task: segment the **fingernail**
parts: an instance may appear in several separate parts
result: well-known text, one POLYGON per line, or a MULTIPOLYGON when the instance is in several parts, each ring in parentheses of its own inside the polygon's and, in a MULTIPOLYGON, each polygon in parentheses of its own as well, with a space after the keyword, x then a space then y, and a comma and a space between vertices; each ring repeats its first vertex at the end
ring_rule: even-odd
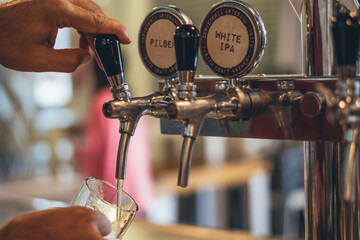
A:
POLYGON ((127 39, 127 43, 131 43, 132 41, 126 29, 125 30, 125 35, 127 39))
POLYGON ((102 236, 105 236, 112 232, 112 226, 110 221, 106 215, 98 210, 95 210, 96 220, 97 225, 98 229, 102 236))
POLYGON ((128 35, 128 43, 131 43, 132 41, 130 37, 128 35))

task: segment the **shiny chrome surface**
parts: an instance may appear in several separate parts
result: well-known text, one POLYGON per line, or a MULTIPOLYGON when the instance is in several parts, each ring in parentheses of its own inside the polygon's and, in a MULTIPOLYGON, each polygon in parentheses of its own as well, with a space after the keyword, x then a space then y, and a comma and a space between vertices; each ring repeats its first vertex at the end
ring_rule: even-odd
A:
POLYGON ((126 166, 127 152, 128 146, 131 138, 134 134, 138 123, 140 119, 143 115, 151 115, 155 117, 167 117, 165 110, 166 105, 167 106, 168 102, 174 99, 170 89, 166 89, 165 91, 161 92, 156 92, 147 96, 135 98, 121 99, 117 99, 107 102, 103 106, 103 113, 105 117, 110 118, 115 118, 119 119, 120 123, 119 131, 121 135, 119 144, 117 157, 116 178, 119 179, 125 179, 126 166))
POLYGON ((195 98, 196 96, 196 85, 193 84, 195 73, 195 71, 191 70, 181 70, 183 71, 178 71, 178 77, 180 84, 176 86, 177 92, 177 97, 182 100, 186 100, 195 98))
POLYGON ((183 71, 178 71, 178 78, 180 82, 180 85, 192 85, 194 80, 195 75, 195 71, 191 70, 181 70, 183 71))
POLYGON ((310 240, 335 239, 333 240, 348 239, 341 237, 341 231, 345 226, 341 226, 342 222, 341 218, 342 210, 341 200, 339 198, 341 191, 341 186, 340 182, 341 176, 341 162, 342 148, 340 142, 308 142, 310 141, 304 143, 305 163, 305 192, 306 196, 305 221, 306 230, 305 231, 305 239, 310 240))
POLYGON ((312 91, 305 93, 302 98, 300 104, 301 111, 304 115, 305 116, 309 118, 313 118, 321 114, 323 114, 326 108, 326 100, 323 94, 319 92, 315 92, 312 91))
POLYGON ((194 148, 195 138, 184 136, 183 141, 179 165, 178 180, 178 186, 185 187, 187 187, 189 182, 190 168, 191 164, 192 154, 194 148))
POLYGON ((176 100, 169 103, 166 109, 168 118, 170 123, 175 123, 171 120, 180 120, 183 126, 182 135, 184 138, 180 159, 179 178, 178 185, 183 187, 187 186, 189 172, 187 172, 190 168, 192 149, 194 142, 197 138, 204 123, 207 120, 232 122, 232 120, 237 120, 261 114, 269 108, 271 97, 264 91, 250 88, 230 87, 223 91, 219 91, 207 96, 190 98, 187 100, 176 100))
MULTIPOLYGON (((241 82, 248 82, 248 87, 239 88, 248 92, 241 97, 239 90, 237 93, 241 101, 243 107, 247 106, 246 101, 248 95, 255 89, 260 89, 266 92, 270 97, 269 108, 259 110, 262 114, 255 116, 247 115, 247 118, 234 121, 230 119, 205 119, 203 125, 200 130, 200 135, 205 136, 249 137, 252 138, 275 139, 309 140, 314 141, 342 141, 342 129, 339 123, 333 125, 328 119, 326 114, 320 114, 311 118, 305 116, 300 109, 299 96, 311 91, 323 91, 327 98, 331 98, 335 93, 337 77, 307 77, 292 75, 283 75, 265 76, 261 76, 247 76, 242 78, 238 81, 232 81, 217 77, 195 77, 194 83, 198 89, 198 96, 206 96, 217 91, 218 86, 218 82, 228 86, 232 84, 241 86, 241 82), (290 91, 278 90, 278 81, 289 81, 293 82, 294 90, 290 91), (279 110, 285 110, 280 114, 289 116, 282 118, 276 116, 279 110), (291 106, 291 108, 286 110, 285 106, 291 106), (287 119, 287 121, 280 120, 287 119), (291 137, 290 128, 292 133, 291 137)), ((167 134, 181 134, 182 123, 161 118, 161 132, 167 134)), ((317 107, 317 102, 310 101, 309 104, 316 104, 317 107)), ((307 106, 311 108, 315 106, 307 106)))
POLYGON ((305 0, 302 2, 301 17, 302 32, 303 64, 303 73, 308 76, 331 76, 335 74, 334 55, 334 49, 331 32, 331 18, 333 15, 335 0, 305 0))
POLYGON ((344 164, 343 173, 344 179, 344 183, 343 187, 344 191, 344 201, 355 201, 355 185, 356 181, 355 180, 356 176, 355 174, 355 170, 358 164, 359 158, 358 159, 359 153, 359 130, 360 130, 357 126, 356 128, 351 128, 346 131, 345 135, 345 139, 344 164))
MULTIPOLYGON (((306 239, 313 239, 317 240, 324 239, 359 239, 355 234, 354 229, 358 229, 357 221, 351 221, 358 218, 356 211, 348 211, 348 203, 342 199, 343 192, 342 183, 344 177, 342 171, 345 153, 343 152, 344 144, 339 142, 344 139, 337 140, 333 138, 330 143, 318 142, 305 142, 305 182, 306 194, 305 233, 306 239)), ((303 62, 303 73, 308 76, 330 76, 335 74, 334 55, 334 47, 331 32, 331 19, 335 12, 334 10, 336 2, 335 0, 304 0, 302 4, 302 12, 301 16, 302 28, 303 62)), ((339 119, 336 108, 337 100, 326 95, 333 119, 339 119)))
MULTIPOLYGON (((121 73, 113 76, 109 76, 108 79, 109 82, 111 87, 113 88, 120 87, 124 84, 124 73, 121 73)), ((128 89, 123 89, 126 90, 128 89)))
POLYGON ((126 164, 128 148, 130 142, 131 136, 130 134, 123 132, 125 133, 121 133, 120 140, 119 142, 116 163, 116 171, 115 175, 116 179, 125 179, 126 173, 126 164))

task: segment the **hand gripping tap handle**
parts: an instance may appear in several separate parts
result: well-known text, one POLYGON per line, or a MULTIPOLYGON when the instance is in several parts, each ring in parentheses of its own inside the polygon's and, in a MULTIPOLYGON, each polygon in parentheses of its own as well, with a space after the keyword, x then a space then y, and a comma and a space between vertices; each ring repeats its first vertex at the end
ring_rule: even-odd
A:
POLYGON ((192 83, 197 64, 197 59, 200 35, 198 30, 195 26, 191 25, 180 25, 176 30, 174 36, 175 51, 176 55, 177 70, 179 75, 179 79, 182 84, 187 84, 192 83), (184 74, 188 76, 190 72, 190 77, 184 79, 184 74))
MULTIPOLYGON (((184 92, 192 92, 195 93, 195 86, 192 85, 193 81, 197 64, 197 56, 198 52, 199 42, 200 35, 198 30, 195 26, 191 25, 180 25, 176 30, 174 36, 175 52, 176 56, 177 68, 180 84, 183 88, 179 88, 179 99, 185 99, 182 97, 180 97, 180 89, 184 92)), ((192 153, 194 142, 197 137, 197 131, 190 131, 189 130, 190 134, 184 133, 183 136, 184 138, 181 152, 179 168, 178 179, 178 185, 185 188, 188 184, 189 173, 190 169, 192 153), (195 132, 195 134, 191 134, 195 132)), ((187 127, 190 129, 197 128, 199 124, 189 123, 187 127)), ((184 94, 188 96, 188 93, 184 94)))
POLYGON ((98 58, 102 65, 111 86, 111 90, 114 98, 119 98, 121 92, 126 92, 128 89, 126 84, 124 80, 124 76, 123 65, 121 55, 120 42, 116 35, 108 34, 98 34, 95 39, 95 48, 98 58))

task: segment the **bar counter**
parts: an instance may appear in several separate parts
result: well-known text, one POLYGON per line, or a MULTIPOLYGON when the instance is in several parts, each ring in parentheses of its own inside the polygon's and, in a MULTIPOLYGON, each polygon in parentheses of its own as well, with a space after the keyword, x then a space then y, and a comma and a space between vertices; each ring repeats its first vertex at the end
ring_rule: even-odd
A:
POLYGON ((248 233, 244 231, 222 230, 211 229, 179 224, 164 225, 160 225, 141 220, 135 220, 130 227, 125 235, 123 240, 185 240, 183 239, 190 240, 279 240, 282 238, 270 237, 272 238, 262 237, 255 237, 248 233))

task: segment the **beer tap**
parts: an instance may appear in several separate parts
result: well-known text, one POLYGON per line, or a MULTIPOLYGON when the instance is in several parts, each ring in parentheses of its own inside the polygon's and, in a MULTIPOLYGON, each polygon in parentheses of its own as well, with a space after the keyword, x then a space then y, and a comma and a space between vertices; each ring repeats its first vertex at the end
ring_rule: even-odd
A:
MULTIPOLYGON (((188 184, 192 153, 195 141, 199 135, 203 123, 206 118, 211 118, 219 120, 247 119, 255 115, 263 113, 268 108, 270 101, 269 95, 264 91, 258 89, 244 88, 236 87, 230 84, 226 89, 219 89, 212 94, 202 97, 196 97, 196 85, 194 85, 194 78, 197 61, 197 54, 199 34, 197 29, 192 25, 183 25, 176 29, 174 37, 177 65, 180 85, 177 85, 177 100, 170 102, 166 109, 169 120, 181 120, 184 126, 182 134, 183 138, 179 167, 178 180, 178 185, 185 188, 188 184)), ((234 82, 230 79, 229 82, 234 82)))
POLYGON ((359 134, 360 128, 360 96, 358 82, 357 84, 355 79, 356 71, 356 64, 358 55, 359 35, 359 25, 357 17, 342 6, 338 4, 337 9, 337 13, 335 17, 333 17, 333 32, 337 65, 338 79, 336 89, 336 94, 338 97, 338 103, 335 115, 340 117, 340 123, 343 127, 344 137, 343 141, 345 147, 344 151, 343 170, 343 185, 344 189, 343 196, 345 201, 351 201, 354 199, 355 171, 359 156, 359 146, 360 138, 359 134))
POLYGON ((177 96, 179 100, 171 103, 167 107, 167 112, 170 119, 179 119, 183 120, 184 127, 183 134, 184 139, 181 151, 178 180, 178 185, 184 187, 188 186, 188 180, 191 162, 191 159, 194 143, 199 134, 201 125, 206 113, 200 113, 201 108, 198 109, 197 114, 199 116, 194 117, 189 114, 188 110, 193 110, 193 108, 189 108, 195 100, 196 94, 196 85, 193 84, 197 63, 197 59, 199 43, 199 37, 200 37, 198 29, 192 25, 181 25, 175 30, 174 38, 176 61, 179 80, 179 84, 177 87, 177 96), (179 110, 177 105, 181 105, 183 110, 179 110))
MULTIPOLYGON (((110 90, 115 101, 120 105, 124 105, 130 101, 131 94, 127 84, 125 84, 123 67, 121 55, 120 42, 115 35, 99 34, 95 40, 95 45, 96 53, 107 77, 111 87, 110 90)), ((137 123, 136 114, 129 111, 130 115, 119 116, 120 124, 119 131, 121 135, 118 149, 116 169, 116 173, 115 175, 117 179, 125 179, 127 151, 131 136, 133 135, 137 123)), ((103 113, 107 118, 111 109, 109 104, 105 103, 103 107, 103 113)))
POLYGON ((95 40, 95 46, 96 52, 103 67, 111 87, 110 90, 114 99, 103 104, 103 113, 106 118, 118 118, 120 122, 119 132, 121 133, 117 156, 116 173, 115 175, 117 179, 125 180, 127 154, 131 136, 134 135, 138 122, 143 115, 148 114, 158 117, 164 117, 166 113, 164 109, 167 102, 174 98, 170 95, 172 94, 158 92, 142 97, 132 97, 127 84, 125 83, 124 74, 121 56, 120 43, 115 35, 98 34, 95 40))

